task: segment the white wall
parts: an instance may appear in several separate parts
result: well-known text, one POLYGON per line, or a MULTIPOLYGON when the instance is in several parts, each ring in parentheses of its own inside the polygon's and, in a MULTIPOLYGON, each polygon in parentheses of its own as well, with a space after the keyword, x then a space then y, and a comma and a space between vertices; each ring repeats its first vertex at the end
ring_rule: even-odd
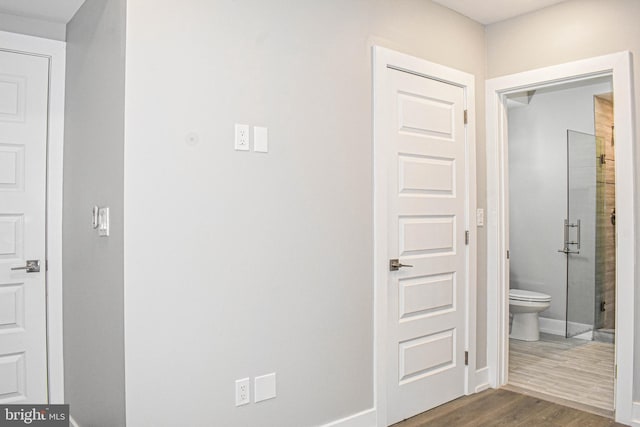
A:
POLYGON ((70 404, 71 414, 80 426, 115 427, 125 425, 124 372, 123 236, 124 61, 125 0, 87 0, 68 26, 65 125, 63 235, 65 402, 70 404), (111 236, 102 239, 91 226, 91 213, 93 204, 110 207, 111 236))
POLYGON ((219 425, 305 426, 323 424, 373 407, 373 294, 371 45, 377 43, 476 75, 478 142, 483 142, 484 27, 428 1, 416 0, 186 1, 129 0, 127 6, 127 70, 125 156, 125 308, 128 426, 219 425), (238 408, 234 407, 234 379, 277 372, 277 399, 238 408), (269 127, 269 154, 233 151, 234 122, 269 127))
MULTIPOLYGON (((510 257, 510 287, 518 289, 524 289, 545 293, 552 297, 551 307, 540 316, 561 320, 566 320, 567 289, 566 276, 567 270, 566 255, 556 252, 563 247, 564 220, 567 216, 567 129, 594 135, 594 95, 611 92, 611 82, 596 81, 576 87, 536 91, 528 104, 513 103, 508 112, 509 147, 510 257)), ((581 218, 583 243, 580 254, 571 255, 573 283, 592 284, 591 288, 578 292, 572 292, 571 306, 584 308, 584 316, 573 315, 570 320, 588 324, 588 318, 593 316, 595 303, 589 303, 589 299, 593 300, 595 288, 595 205, 580 212, 576 212, 577 196, 574 200, 571 218, 581 218)), ((595 165, 596 155, 594 145, 591 164, 595 165)), ((592 178, 595 197, 595 174, 592 178)), ((575 241, 575 230, 571 230, 571 236, 575 241)))
MULTIPOLYGON (((640 3, 636 0, 572 0, 517 18, 488 26, 486 31, 487 43, 487 76, 491 78, 550 65, 626 50, 631 51, 636 61, 640 53, 640 28, 637 24, 637 18, 640 14, 640 3)), ((640 107, 640 67, 636 64, 633 70, 634 75, 635 105, 640 107)), ((640 370, 636 366, 634 378, 634 400, 640 399, 640 370)), ((640 130, 640 108, 636 108, 635 128, 640 130)), ((635 353, 640 355, 640 336, 635 337, 635 353)), ((640 300, 637 299, 635 312, 640 314, 640 300)), ((640 211, 635 211, 636 223, 640 220, 640 211)), ((640 168, 640 162, 636 149, 636 166, 640 168)), ((640 188, 638 180, 636 175, 636 189, 640 188)), ((636 278, 636 295, 638 295, 636 278)))

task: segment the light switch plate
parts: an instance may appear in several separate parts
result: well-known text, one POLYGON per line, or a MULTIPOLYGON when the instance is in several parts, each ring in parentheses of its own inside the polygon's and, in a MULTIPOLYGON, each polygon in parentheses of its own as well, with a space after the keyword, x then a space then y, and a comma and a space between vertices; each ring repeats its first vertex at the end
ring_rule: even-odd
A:
POLYGON ((480 227, 484 226, 484 209, 478 208, 476 214, 476 224, 479 228, 480 227))
POLYGON ((104 237, 109 237, 110 228, 109 207, 103 207, 98 209, 98 232, 99 236, 104 237))
POLYGON ((254 403, 274 398, 276 397, 276 374, 274 373, 269 374, 257 377, 254 380, 254 403))
POLYGON ((268 128, 264 127, 254 126, 254 151, 259 152, 268 153, 268 128))

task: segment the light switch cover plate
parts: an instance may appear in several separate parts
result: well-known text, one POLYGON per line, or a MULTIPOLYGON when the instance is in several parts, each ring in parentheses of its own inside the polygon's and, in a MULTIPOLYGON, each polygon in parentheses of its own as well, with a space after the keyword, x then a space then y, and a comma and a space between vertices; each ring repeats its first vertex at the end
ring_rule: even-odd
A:
POLYGON ((110 233, 110 228, 109 207, 102 207, 98 209, 98 233, 100 237, 108 237, 110 233))
POLYGON ((478 227, 480 227, 484 226, 484 209, 478 208, 476 214, 476 223, 478 227))
POLYGON ((259 152, 268 153, 268 128, 264 127, 254 126, 254 151, 259 152))
POLYGON ((274 398, 276 397, 276 374, 274 373, 261 376, 255 378, 254 383, 254 403, 274 398))

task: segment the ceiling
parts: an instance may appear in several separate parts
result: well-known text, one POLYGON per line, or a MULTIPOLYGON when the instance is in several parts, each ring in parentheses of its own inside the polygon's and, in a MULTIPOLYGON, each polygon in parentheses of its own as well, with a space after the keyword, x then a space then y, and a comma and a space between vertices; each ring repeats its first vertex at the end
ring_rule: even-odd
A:
POLYGON ((66 24, 70 21, 85 0, 0 0, 0 13, 8 14, 43 20, 53 22, 66 24))
POLYGON ((456 11, 476 21, 486 25, 538 10, 554 4, 560 3, 567 0, 433 0, 434 2, 456 11))
MULTIPOLYGON (((433 1, 458 12, 474 20, 486 25, 547 7, 566 0, 433 0, 433 1)), ((0 0, 0 13, 21 16, 66 24, 86 0, 0 0)))

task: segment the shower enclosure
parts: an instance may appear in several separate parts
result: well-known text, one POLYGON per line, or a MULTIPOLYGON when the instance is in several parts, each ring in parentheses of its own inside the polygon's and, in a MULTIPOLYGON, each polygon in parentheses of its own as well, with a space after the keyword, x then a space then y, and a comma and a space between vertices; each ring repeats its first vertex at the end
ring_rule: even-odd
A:
POLYGON ((566 255, 566 337, 572 337, 580 335, 590 339, 594 337, 593 332, 604 327, 604 315, 606 301, 604 300, 606 271, 608 267, 605 250, 616 246, 607 240, 615 237, 615 233, 610 230, 615 224, 614 206, 608 206, 613 198, 607 198, 607 165, 613 163, 612 159, 607 160, 603 140, 593 135, 567 130, 567 211, 564 223, 564 243, 560 251, 566 255))

